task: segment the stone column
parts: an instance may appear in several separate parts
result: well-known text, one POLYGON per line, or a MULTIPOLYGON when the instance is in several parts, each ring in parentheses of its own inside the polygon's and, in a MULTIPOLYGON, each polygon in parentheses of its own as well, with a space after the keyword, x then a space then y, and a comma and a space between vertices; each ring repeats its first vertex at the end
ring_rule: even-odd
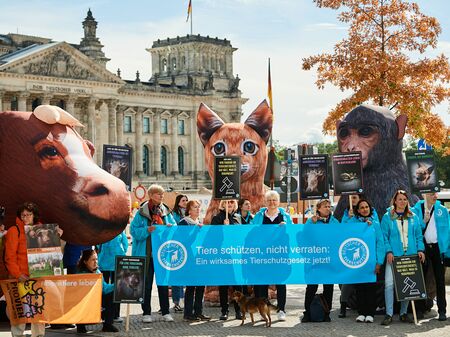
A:
POLYGON ((123 139, 123 128, 124 114, 123 112, 125 108, 126 107, 122 106, 117 109, 116 129, 117 137, 117 145, 122 146, 124 146, 125 145, 123 139))
POLYGON ((18 111, 27 111, 27 98, 29 97, 29 93, 27 92, 21 92, 18 96, 18 111))
POLYGON ((155 176, 159 176, 161 173, 161 148, 160 129, 161 123, 160 118, 161 110, 157 109, 154 116, 153 121, 154 129, 154 150, 153 167, 153 171, 155 176))
POLYGON ((191 175, 195 175, 194 174, 196 170, 196 160, 195 156, 196 154, 196 141, 200 141, 200 139, 197 140, 197 132, 195 118, 195 113, 189 113, 191 114, 190 121, 190 145, 189 156, 190 170, 189 170, 191 175))
POLYGON ((75 104, 77 97, 72 95, 70 95, 66 101, 66 111, 74 117, 78 119, 78 116, 76 116, 75 109, 75 104))
POLYGON ((143 127, 142 129, 143 120, 142 122, 143 117, 142 113, 143 109, 138 107, 137 110, 135 117, 135 141, 136 147, 135 151, 136 155, 136 174, 140 176, 143 175, 143 127))
POLYGON ((3 97, 5 93, 5 91, 4 90, 0 90, 0 112, 4 111, 7 109, 3 109, 3 97))
POLYGON ((117 100, 112 99, 107 102, 108 108, 108 121, 109 119, 108 128, 108 143, 112 145, 117 145, 117 122, 116 118, 117 112, 116 108, 117 106, 118 100, 117 100))
POLYGON ((88 119, 88 125, 87 136, 90 141, 95 145, 96 135, 95 129, 96 125, 95 121, 96 119, 96 105, 98 101, 98 99, 91 97, 88 102, 88 109, 87 113, 88 119))
POLYGON ((232 51, 226 53, 225 58, 225 67, 226 71, 225 71, 228 76, 232 76, 233 74, 233 68, 232 55, 232 51))
POLYGON ((53 95, 49 94, 44 94, 42 99, 41 102, 42 105, 49 105, 50 103, 51 98, 53 98, 53 95))
POLYGON ((177 116, 179 112, 180 111, 173 111, 173 115, 171 119, 172 128, 171 141, 171 174, 175 176, 179 175, 178 166, 178 121, 177 116))

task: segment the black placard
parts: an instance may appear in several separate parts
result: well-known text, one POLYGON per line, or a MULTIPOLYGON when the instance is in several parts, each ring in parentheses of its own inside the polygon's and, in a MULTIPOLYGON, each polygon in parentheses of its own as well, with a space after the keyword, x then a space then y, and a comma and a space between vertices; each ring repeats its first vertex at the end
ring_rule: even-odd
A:
POLYGON ((305 155, 299 157, 300 173, 300 200, 305 200, 329 198, 328 171, 328 155, 305 155))
POLYGON ((126 146, 107 145, 103 145, 103 157, 102 168, 109 173, 118 178, 122 180, 127 186, 128 191, 132 190, 131 189, 132 173, 132 149, 126 146))
POLYGON ((408 172, 408 177, 412 194, 413 193, 430 193, 439 192, 440 190, 434 156, 434 151, 406 151, 406 157, 408 172))
POLYGON ((114 303, 143 303, 145 292, 145 283, 146 257, 116 256, 115 265, 115 273, 114 282, 115 286, 114 291, 114 303))
POLYGON ((224 199, 228 200, 233 199, 240 199, 240 177, 241 173, 240 156, 225 156, 223 157, 215 157, 214 176, 214 199, 224 199))
POLYGON ((334 194, 339 195, 360 194, 364 192, 363 187, 362 165, 361 152, 350 152, 346 153, 332 154, 332 166, 334 189, 334 194))
POLYGON ((405 255, 407 256, 395 257, 392 266, 393 270, 394 282, 396 297, 398 301, 425 299, 427 297, 425 283, 421 264, 418 255, 405 255))

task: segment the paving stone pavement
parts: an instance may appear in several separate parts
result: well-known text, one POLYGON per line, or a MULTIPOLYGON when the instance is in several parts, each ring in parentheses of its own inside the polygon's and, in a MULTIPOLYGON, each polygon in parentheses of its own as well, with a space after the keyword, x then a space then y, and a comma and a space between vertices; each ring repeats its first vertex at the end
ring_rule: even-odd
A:
MULTIPOLYGON (((125 331, 125 323, 115 324, 121 331, 117 333, 101 333, 101 324, 87 326, 91 331, 87 336, 95 337, 99 336, 110 337, 114 336, 137 337, 151 336, 216 337, 230 337, 239 336, 246 337, 279 336, 291 337, 298 336, 364 336, 368 337, 389 336, 421 336, 426 334, 427 337, 450 337, 450 318, 445 322, 440 322, 435 319, 437 313, 434 309, 420 321, 419 325, 400 323, 397 316, 390 327, 384 327, 380 325, 383 316, 375 316, 375 323, 356 323, 355 319, 357 315, 355 311, 348 311, 348 317, 344 319, 338 318, 339 301, 340 291, 335 285, 333 308, 331 315, 332 323, 307 323, 301 324, 299 318, 303 311, 303 302, 306 285, 288 285, 287 302, 287 320, 283 322, 276 321, 276 313, 272 314, 273 323, 271 328, 264 328, 264 322, 259 321, 253 327, 248 317, 244 326, 240 327, 240 321, 234 319, 233 314, 228 321, 219 321, 220 307, 204 307, 204 313, 213 317, 212 321, 191 323, 184 322, 182 313, 171 313, 176 322, 163 322, 161 316, 156 312, 159 308, 156 287, 153 288, 152 306, 154 323, 142 323, 142 312, 140 306, 135 304, 130 305, 130 328, 128 332, 125 331)), ((76 334, 76 329, 58 330, 47 329, 46 337, 81 336, 76 334)), ((0 328, 0 337, 10 336, 9 327, 4 323, 0 328)), ((447 311, 450 317, 450 286, 447 286, 447 311)), ((121 311, 122 318, 126 315, 126 304, 121 304, 121 311)))

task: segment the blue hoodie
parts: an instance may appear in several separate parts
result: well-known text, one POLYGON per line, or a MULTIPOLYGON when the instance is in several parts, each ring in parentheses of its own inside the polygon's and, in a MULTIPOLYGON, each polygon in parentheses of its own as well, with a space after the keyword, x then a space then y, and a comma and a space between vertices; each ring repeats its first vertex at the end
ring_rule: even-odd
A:
MULTIPOLYGON (((251 223, 253 225, 261 225, 263 224, 264 214, 267 209, 266 207, 263 207, 256 213, 251 223)), ((290 215, 282 208, 279 207, 278 209, 283 217, 283 221, 287 224, 293 224, 293 222, 290 215)))
POLYGON ((392 213, 393 207, 389 207, 387 211, 383 216, 381 226, 384 236, 386 253, 393 253, 394 256, 413 255, 424 251, 424 247, 421 224, 418 218, 412 211, 408 215, 408 247, 406 252, 404 252, 399 230, 398 230, 396 217, 392 213))
POLYGON ((125 232, 123 232, 117 236, 113 239, 105 243, 98 245, 98 259, 99 269, 102 271, 115 271, 115 256, 121 256, 126 255, 128 247, 128 240, 126 236, 125 232))
MULTIPOLYGON (((439 249, 441 254, 445 254, 447 257, 450 257, 450 237, 449 239, 450 231, 450 227, 449 216, 447 208, 440 203, 440 201, 436 201, 433 214, 435 219, 437 234, 438 243, 439 249)), ((423 219, 424 217, 422 210, 422 205, 424 205, 424 200, 422 200, 417 202, 412 210, 417 216, 419 220, 421 226, 422 232, 425 228, 426 224, 423 219)))

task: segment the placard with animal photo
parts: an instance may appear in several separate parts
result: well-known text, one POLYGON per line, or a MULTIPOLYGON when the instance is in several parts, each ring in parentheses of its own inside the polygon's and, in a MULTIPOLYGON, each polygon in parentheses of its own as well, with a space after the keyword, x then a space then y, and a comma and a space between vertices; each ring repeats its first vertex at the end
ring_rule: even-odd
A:
POLYGON ((298 202, 298 193, 299 189, 298 178, 299 174, 298 161, 293 160, 289 168, 289 163, 286 159, 280 162, 280 180, 276 184, 279 190, 276 189, 280 196, 280 203, 287 203, 288 178, 289 174, 290 169, 290 202, 298 202))
POLYGON ((114 291, 114 302, 119 303, 143 303, 144 299, 145 285, 146 257, 116 256, 115 273, 114 282, 115 286, 114 291))
POLYGON ((61 242, 58 231, 58 224, 37 224, 39 225, 25 226, 25 235, 27 243, 28 264, 31 277, 39 277, 53 275, 61 275, 63 266, 62 263, 62 255, 61 242))
POLYGON ((132 170, 132 149, 126 146, 103 145, 103 157, 102 168, 109 173, 123 181, 126 185, 129 192, 131 190, 132 170))
POLYGON ((214 198, 217 199, 227 199, 227 200, 240 198, 240 182, 241 170, 240 157, 236 156, 218 156, 215 157, 214 174, 214 198))
POLYGON ((302 200, 321 199, 329 197, 328 170, 328 155, 305 155, 299 157, 300 171, 300 199, 302 200))
POLYGON ((334 194, 339 195, 360 194, 364 192, 363 186, 362 163, 361 152, 350 152, 346 153, 332 154, 332 168, 334 188, 334 194))
POLYGON ((434 151, 406 151, 406 157, 408 172, 408 177, 412 193, 426 193, 439 192, 440 190, 434 156, 434 151))

